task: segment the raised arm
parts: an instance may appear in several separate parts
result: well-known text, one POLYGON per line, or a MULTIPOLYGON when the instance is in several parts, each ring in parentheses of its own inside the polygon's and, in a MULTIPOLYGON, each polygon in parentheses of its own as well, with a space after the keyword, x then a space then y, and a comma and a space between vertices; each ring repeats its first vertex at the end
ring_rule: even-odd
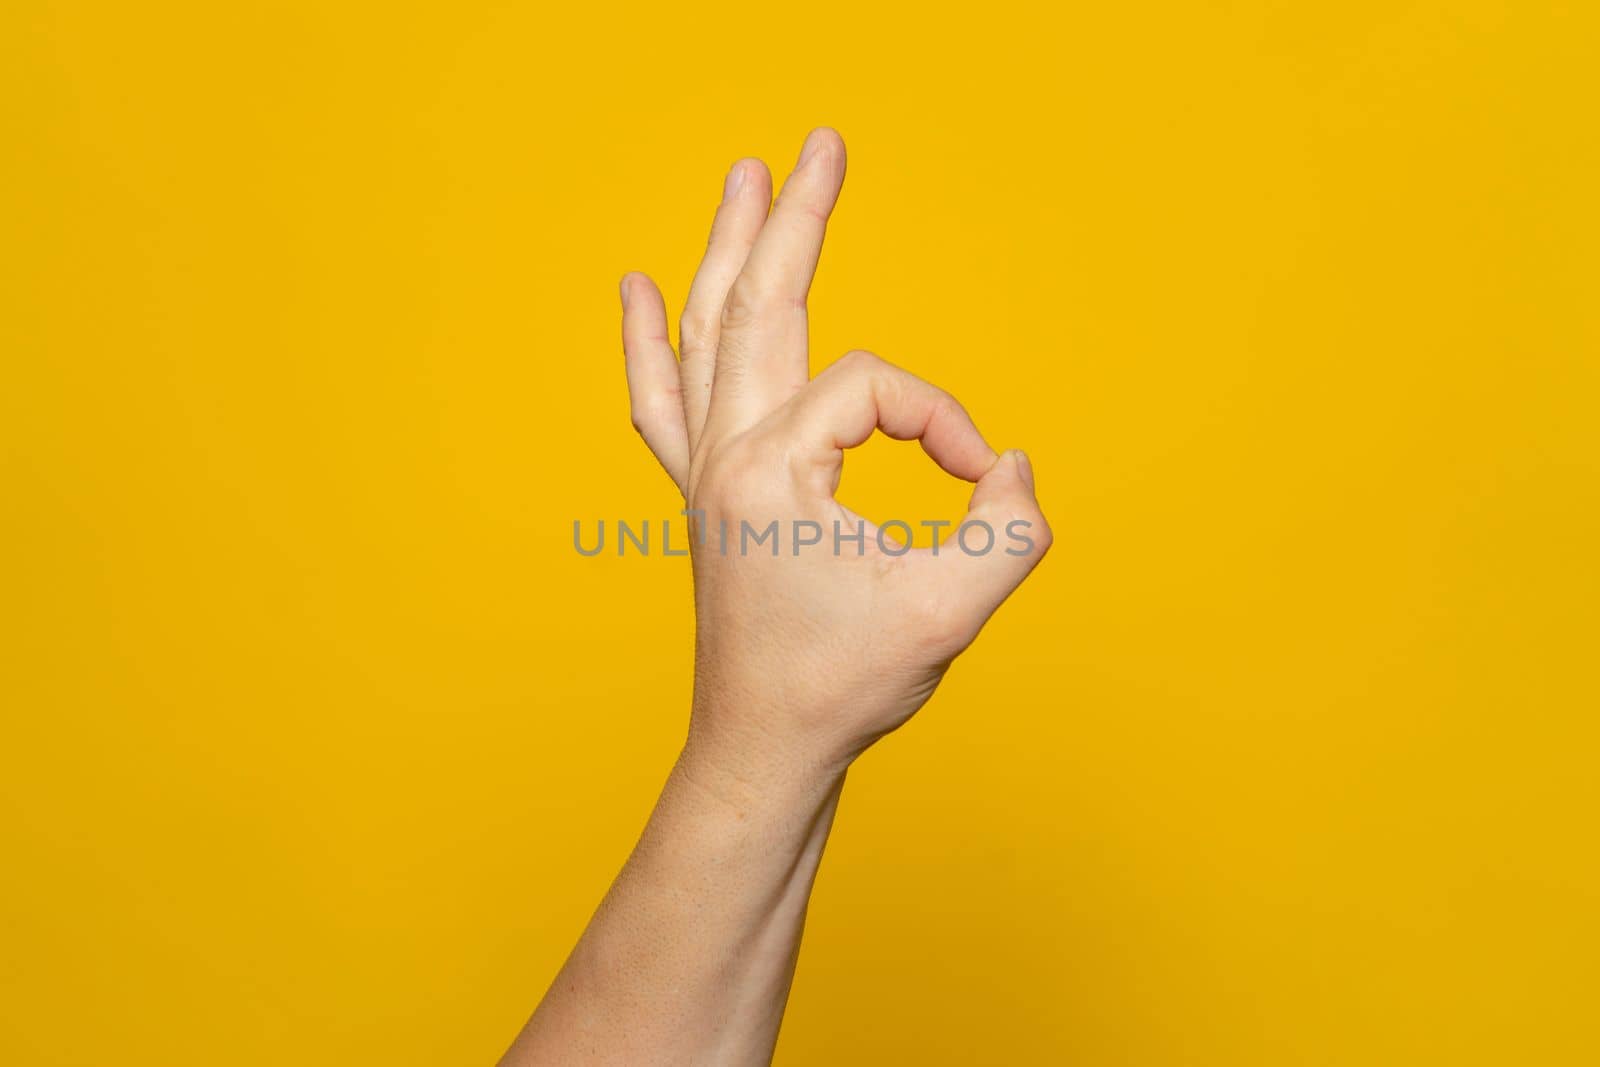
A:
POLYGON ((770 215, 771 179, 761 162, 744 159, 732 169, 682 320, 680 361, 670 346, 663 298, 648 278, 633 273, 622 280, 624 346, 635 425, 685 496, 695 529, 696 670, 688 737, 640 840, 546 996, 504 1059, 505 1064, 759 1064, 770 1060, 790 987, 809 895, 848 768, 861 751, 908 719, 931 695, 951 662, 1050 546, 1050 532, 1036 501, 1030 465, 1021 452, 994 453, 952 396, 868 353, 852 352, 809 381, 806 297, 845 170, 844 146, 833 130, 814 130, 770 215), (919 442, 939 467, 976 485, 964 524, 936 549, 910 549, 835 501, 844 452, 877 431, 919 442))

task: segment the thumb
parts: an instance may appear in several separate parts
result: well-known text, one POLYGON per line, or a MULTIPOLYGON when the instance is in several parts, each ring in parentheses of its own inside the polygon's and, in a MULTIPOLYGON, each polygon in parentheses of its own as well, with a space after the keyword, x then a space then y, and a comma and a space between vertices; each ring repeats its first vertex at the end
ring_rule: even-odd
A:
POLYGON ((954 533, 941 544, 939 563, 947 600, 969 613, 974 625, 979 627, 1036 566, 1053 542, 1053 534, 1037 502, 1032 464, 1021 450, 1009 450, 1001 454, 978 481, 966 514, 954 533))

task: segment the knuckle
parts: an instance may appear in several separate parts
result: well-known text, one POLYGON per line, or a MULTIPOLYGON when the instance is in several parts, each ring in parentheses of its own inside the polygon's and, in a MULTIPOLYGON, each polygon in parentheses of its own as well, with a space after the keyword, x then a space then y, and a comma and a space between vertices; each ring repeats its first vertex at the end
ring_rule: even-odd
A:
POLYGON ((1036 545, 1041 556, 1050 549, 1054 541, 1053 529, 1041 511, 1031 517, 1034 524, 1033 532, 1036 545))
MULTIPOLYGON (((1054 540, 1053 531, 1043 514, 1036 508, 1015 511, 1005 522, 1001 533, 1004 538, 1024 538, 1032 546, 1025 551, 1012 553, 1031 556, 1035 560, 1041 558, 1050 548, 1054 540), (1013 526, 1018 523, 1026 523, 1020 529, 1013 526)), ((1014 540, 1007 543, 1018 544, 1014 540)))
POLYGON ((882 358, 870 351, 862 349, 855 349, 846 353, 838 362, 841 370, 856 373, 869 373, 884 365, 882 358))
POLYGON ((812 223, 821 228, 825 228, 829 222, 831 214, 831 208, 826 204, 810 198, 806 198, 797 206, 802 215, 812 223))
POLYGON ((767 298, 760 284, 743 274, 733 284, 723 305, 720 318, 722 329, 735 331, 749 326, 766 306, 767 298))
POLYGON ((700 351, 709 347, 713 341, 716 333, 714 321, 700 309, 686 309, 680 319, 679 332, 681 347, 684 352, 700 351))
POLYGON ((830 202, 819 189, 812 186, 792 190, 786 189, 780 193, 773 210, 774 215, 787 220, 791 220, 793 225, 808 230, 814 227, 825 229, 829 222, 832 212, 830 202))
POLYGON ((663 393, 642 400, 636 401, 630 405, 630 421, 636 432, 643 436, 647 436, 668 424, 673 413, 672 407, 680 402, 676 396, 663 393))
POLYGON ((945 390, 934 387, 935 391, 932 400, 929 423, 946 421, 952 418, 958 418, 964 414, 964 408, 956 398, 945 390))
POLYGON ((747 514, 778 503, 776 496, 781 479, 774 477, 774 471, 780 469, 775 458, 767 456, 762 449, 745 442, 717 449, 708 456, 700 476, 700 496, 708 507, 729 514, 747 514))

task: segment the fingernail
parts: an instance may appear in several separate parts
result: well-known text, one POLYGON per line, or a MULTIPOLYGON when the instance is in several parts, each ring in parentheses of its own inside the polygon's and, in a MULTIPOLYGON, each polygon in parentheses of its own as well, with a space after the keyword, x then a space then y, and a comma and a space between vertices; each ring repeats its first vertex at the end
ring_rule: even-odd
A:
POLYGON ((620 282, 619 290, 621 303, 624 311, 627 309, 630 295, 630 289, 631 271, 623 276, 620 282))
POLYGON ((731 200, 737 195, 745 180, 745 167, 741 163, 735 163, 726 176, 723 193, 724 202, 731 200))
POLYGON ((809 134, 804 144, 796 165, 796 170, 804 166, 820 149, 825 138, 825 134, 819 129, 809 134))
POLYGON ((1035 487, 1034 475, 1031 463, 1025 453, 1020 450, 1014 450, 1013 454, 1019 475, 1030 490, 1033 491, 1035 487))

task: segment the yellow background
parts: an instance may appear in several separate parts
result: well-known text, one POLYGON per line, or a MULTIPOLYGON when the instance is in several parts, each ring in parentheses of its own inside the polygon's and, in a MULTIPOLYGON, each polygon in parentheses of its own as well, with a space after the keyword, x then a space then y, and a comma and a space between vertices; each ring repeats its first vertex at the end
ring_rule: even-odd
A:
MULTIPOLYGON (((0 422, 4 448, 0 1060, 8 1064, 490 1063, 534 1004, 630 846, 683 733, 690 677, 689 575, 682 561, 577 557, 571 520, 673 515, 672 489, 627 426, 614 285, 626 268, 649 270, 681 301, 728 163, 754 153, 785 171, 810 125, 837 125, 853 160, 813 298, 816 363, 868 346, 958 393, 997 446, 1029 449, 1059 544, 915 722, 857 767, 824 865, 778 1059, 781 1064, 1590 1064, 1600 1061, 1596 745, 1600 498, 1597 9, 1581 2, 1110 4, 969 7, 422 4, 10 3, 0 17, 0 422)), ((965 496, 908 447, 881 444, 850 465, 845 499, 877 518, 957 513, 965 496)))

